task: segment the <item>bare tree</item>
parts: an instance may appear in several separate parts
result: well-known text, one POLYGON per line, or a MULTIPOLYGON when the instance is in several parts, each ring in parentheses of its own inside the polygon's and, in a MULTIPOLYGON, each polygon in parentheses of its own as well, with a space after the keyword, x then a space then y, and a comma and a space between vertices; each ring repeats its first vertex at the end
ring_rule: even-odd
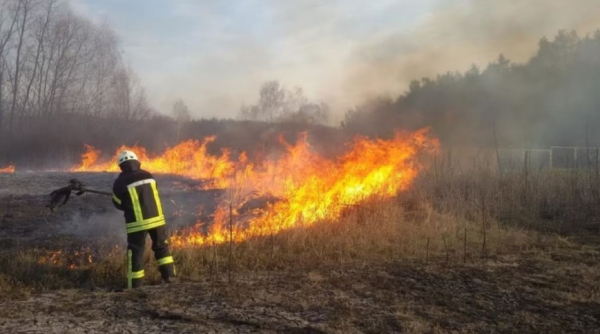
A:
POLYGON ((7 56, 7 44, 11 39, 15 30, 18 14, 20 10, 20 2, 15 3, 13 2, 4 2, 0 8, 0 133, 2 133, 4 117, 4 104, 5 106, 4 97, 4 85, 5 75, 8 69, 5 65, 7 56))
POLYGON ((19 0, 19 7, 17 23, 18 39, 15 60, 13 81, 12 88, 12 101, 9 119, 9 132, 12 132, 15 115, 15 110, 17 106, 17 101, 19 90, 19 81, 21 77, 22 59, 22 49, 25 42, 25 31, 28 24, 28 18, 33 6, 33 1, 29 0, 19 0))
POLYGON ((137 77, 130 68, 124 68, 119 70, 113 78, 113 83, 111 95, 115 104, 111 117, 118 119, 122 119, 130 121, 140 120, 146 118, 149 114, 149 109, 147 103, 145 91, 140 85, 137 77))
POLYGON ((177 127, 177 141, 180 141, 181 133, 184 124, 190 121, 191 117, 187 106, 182 99, 178 99, 173 106, 172 113, 172 117, 175 119, 177 127))
MULTIPOLYGON (((74 124, 79 128, 92 128, 113 129, 122 133, 133 133, 125 130, 137 121, 147 119, 153 110, 148 106, 146 93, 134 71, 123 62, 117 36, 106 23, 97 24, 71 11, 68 0, 0 0, 0 138, 0 151, 10 149, 10 143, 36 135, 53 137, 65 129, 72 129, 74 124)), ((85 130, 81 130, 80 136, 86 136, 85 130)), ((1 159, 11 159, 6 154, 1 159)))
POLYGON ((240 113, 240 118, 245 119, 270 122, 268 123, 287 121, 306 123, 312 124, 319 123, 327 123, 329 115, 329 109, 327 105, 323 103, 315 103, 311 102, 305 97, 302 89, 297 87, 292 90, 287 89, 276 81, 271 81, 263 84, 261 88, 258 104, 249 106, 243 106, 240 113))
POLYGON ((30 97, 38 71, 40 67, 41 58, 43 51, 44 43, 48 30, 52 13, 56 3, 56 0, 50 0, 46 2, 46 6, 44 11, 37 20, 37 25, 34 32, 35 46, 36 50, 34 58, 32 59, 33 63, 33 68, 30 72, 30 76, 27 85, 23 101, 24 111, 24 115, 26 110, 29 111, 29 115, 31 115, 31 111, 36 107, 31 105, 30 104, 30 97))

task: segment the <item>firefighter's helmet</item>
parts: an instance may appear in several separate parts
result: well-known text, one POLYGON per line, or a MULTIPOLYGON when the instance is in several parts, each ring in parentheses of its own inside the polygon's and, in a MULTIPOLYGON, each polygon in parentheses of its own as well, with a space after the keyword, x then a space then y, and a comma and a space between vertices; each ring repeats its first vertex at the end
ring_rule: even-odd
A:
POLYGON ((118 165, 121 165, 123 162, 133 160, 138 160, 138 158, 136 154, 132 151, 126 150, 124 151, 122 151, 118 156, 118 165))

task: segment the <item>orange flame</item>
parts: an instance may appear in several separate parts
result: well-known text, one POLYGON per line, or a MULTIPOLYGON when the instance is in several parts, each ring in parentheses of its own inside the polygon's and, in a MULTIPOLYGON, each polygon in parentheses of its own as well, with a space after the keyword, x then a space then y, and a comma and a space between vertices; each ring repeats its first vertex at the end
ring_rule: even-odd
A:
POLYGON ((434 152, 439 145, 438 141, 429 137, 425 129, 412 134, 397 134, 393 140, 371 140, 364 138, 357 138, 346 153, 334 161, 326 159, 314 153, 304 136, 295 146, 286 144, 286 154, 281 158, 259 167, 251 165, 239 169, 229 186, 238 191, 232 191, 228 199, 231 204, 223 203, 219 206, 214 216, 214 221, 207 234, 201 232, 202 224, 197 224, 194 228, 179 232, 171 238, 171 243, 176 247, 221 243, 230 240, 230 233, 235 241, 241 241, 253 237, 273 234, 299 226, 309 226, 319 221, 328 220, 333 221, 340 217, 344 209, 373 196, 391 197, 408 188, 422 167, 418 157, 420 152, 434 152), (245 219, 239 212, 247 201, 245 196, 251 189, 280 199, 261 208, 253 210, 251 217, 245 219), (242 219, 229 230, 230 219, 242 219))
POLYGON ((10 174, 14 173, 16 169, 14 165, 9 165, 3 168, 0 168, 0 174, 10 174))
MULTIPOLYGON (((305 133, 294 146, 280 139, 285 151, 279 158, 266 160, 259 164, 250 163, 243 152, 236 161, 231 161, 229 151, 224 150, 220 156, 209 155, 205 147, 216 138, 210 136, 202 141, 187 141, 167 150, 160 156, 149 156, 143 147, 122 147, 117 150, 130 149, 137 153, 144 168, 152 172, 176 174, 196 179, 213 179, 212 187, 229 188, 227 198, 219 205, 207 232, 203 231, 204 222, 198 222, 194 227, 176 232, 171 238, 171 244, 175 247, 184 247, 224 243, 232 238, 237 242, 253 237, 272 234, 300 226, 309 226, 320 221, 338 219, 349 205, 354 205, 374 196, 391 197, 408 188, 422 167, 421 155, 436 152, 440 142, 430 136, 427 128, 413 133, 397 133, 392 140, 373 140, 359 136, 349 145, 346 153, 333 160, 325 158, 312 150, 305 133), (257 195, 270 198, 261 208, 245 209, 250 200, 257 199, 257 195), (235 219, 235 226, 229 226, 230 219, 235 219)), ((83 156, 81 165, 71 171, 116 171, 118 166, 114 162, 98 163, 100 152, 86 145, 87 151, 83 156)))
POLYGON ((93 255, 91 254, 91 250, 87 248, 82 249, 74 252, 63 252, 62 250, 54 251, 48 251, 47 255, 43 256, 38 259, 38 263, 44 265, 49 265, 56 266, 65 267, 69 269, 77 269, 93 263, 93 255))
MULTIPOLYGON (((232 174, 236 164, 230 161, 230 152, 224 149, 219 157, 207 153, 207 146, 215 140, 214 136, 208 137, 201 141, 192 140, 183 142, 174 147, 167 149, 161 156, 155 156, 149 155, 144 147, 136 146, 130 147, 126 146, 122 146, 116 150, 115 156, 124 150, 129 150, 134 151, 143 164, 143 168, 153 173, 174 174, 196 179, 212 180, 211 187, 217 187, 221 188, 227 186, 227 177, 232 174)), ((72 168, 70 171, 77 172, 116 172, 120 171, 116 163, 116 158, 110 161, 104 162, 100 162, 101 152, 90 145, 85 145, 86 151, 82 156, 82 161, 80 165, 72 168)), ((246 156, 242 155, 240 161, 244 160, 246 156)))

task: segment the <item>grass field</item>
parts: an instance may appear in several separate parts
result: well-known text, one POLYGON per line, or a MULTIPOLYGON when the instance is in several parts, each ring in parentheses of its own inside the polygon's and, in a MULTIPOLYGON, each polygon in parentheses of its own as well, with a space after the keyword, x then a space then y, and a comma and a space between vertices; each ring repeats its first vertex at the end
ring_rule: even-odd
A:
MULTIPOLYGON (((180 283, 162 286, 148 246, 147 259, 147 287, 140 290, 120 292, 125 282, 123 220, 104 197, 77 198, 52 216, 43 207, 47 190, 58 187, 73 175, 59 173, 0 175, 0 254, 0 290, 3 295, 0 310, 0 332, 45 332, 49 328, 56 332, 215 332, 370 333, 393 332, 424 333, 531 333, 600 332, 600 235, 594 231, 595 221, 600 221, 598 175, 592 171, 499 174, 486 168, 468 171, 430 171, 422 175, 409 190, 393 198, 373 198, 346 208, 342 218, 237 242, 174 249, 180 283)), ((187 180, 163 176, 160 181, 167 213, 181 211, 183 201, 202 202, 204 213, 208 215, 220 195, 182 186, 187 180)), ((114 175, 103 173, 76 175, 97 188, 109 186, 114 175)), ((173 231, 194 223, 196 217, 181 215, 171 221, 173 231)), ((183 205, 188 212, 200 212, 200 208, 183 205)))

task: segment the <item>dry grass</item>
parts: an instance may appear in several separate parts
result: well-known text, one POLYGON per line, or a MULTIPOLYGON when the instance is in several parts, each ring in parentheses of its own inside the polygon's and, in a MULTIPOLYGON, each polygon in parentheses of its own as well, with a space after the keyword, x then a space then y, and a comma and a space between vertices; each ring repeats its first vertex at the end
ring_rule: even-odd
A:
MULTIPOLYGON (((302 226, 274 235, 268 235, 236 243, 230 248, 229 243, 174 250, 178 274, 187 279, 215 278, 226 279, 245 272, 304 269, 308 271, 326 266, 341 266, 381 263, 398 260, 420 263, 463 264, 483 263, 498 256, 548 247, 558 247, 561 239, 547 231, 564 232, 578 230, 600 213, 595 203, 598 194, 593 185, 594 175, 584 172, 572 172, 506 173, 502 176, 488 168, 482 167, 466 172, 447 170, 443 173, 432 170, 421 177, 411 190, 391 199, 372 198, 355 206, 348 206, 340 219, 321 222, 312 226, 302 226)), ((2 257, 0 283, 0 290, 44 290, 75 287, 114 287, 123 285, 125 274, 125 251, 121 248, 112 248, 109 241, 103 250, 98 250, 95 263, 73 270, 39 263, 40 252, 33 250, 13 250, 10 257, 2 257)), ((150 284, 160 281, 148 244, 146 273, 150 284)))
MULTIPOLYGON (((348 206, 341 218, 236 243, 174 249, 174 256, 182 284, 148 288, 131 293, 118 294, 105 292, 125 285, 125 251, 110 241, 100 242, 93 264, 74 269, 40 263, 41 250, 21 248, 10 250, 0 258, 0 292, 4 297, 24 299, 21 303, 4 302, 0 317, 2 331, 16 331, 30 323, 32 316, 58 328, 70 327, 74 313, 84 329, 95 328, 98 332, 127 331, 135 323, 135 330, 149 332, 264 331, 309 333, 334 332, 487 333, 491 332, 560 333, 567 331, 592 332, 600 325, 599 250, 596 239, 585 241, 579 233, 588 222, 596 220, 595 193, 587 173, 541 173, 535 177, 519 173, 500 175, 484 169, 474 173, 452 173, 423 175, 410 190, 394 198, 372 198, 355 206, 348 206), (35 292, 54 290, 47 295, 35 292)), ((146 257, 147 282, 152 286, 160 281, 148 242, 146 257)))
MULTIPOLYGON (((228 279, 231 271, 234 277, 240 272, 283 270, 313 270, 323 267, 355 265, 370 263, 382 263, 398 260, 415 261, 421 263, 480 263, 502 254, 534 247, 537 236, 535 232, 513 228, 501 228, 499 224, 489 218, 485 225, 485 247, 483 224, 448 214, 441 214, 435 211, 429 203, 421 202, 411 212, 405 209, 400 199, 373 200, 349 208, 342 219, 334 221, 325 221, 309 227, 300 226, 279 234, 253 238, 233 245, 231 255, 229 243, 199 247, 192 247, 174 250, 178 272, 181 276, 192 280, 206 277, 228 279)), ((116 283, 124 274, 124 259, 122 251, 114 251, 91 267, 91 277, 97 285, 116 283)), ((158 274, 151 258, 151 252, 148 245, 147 254, 147 275, 151 282, 158 282, 158 274)))
MULTIPOLYGON (((343 217, 336 221, 324 221, 309 227, 299 226, 283 233, 254 238, 233 245, 231 257, 229 244, 174 249, 178 275, 192 280, 206 277, 227 279, 232 270, 234 277, 238 272, 301 269, 309 270, 327 266, 341 266, 365 263, 382 263, 397 260, 417 261, 421 263, 475 263, 502 253, 534 246, 535 232, 511 228, 506 230, 490 219, 485 227, 485 250, 483 224, 448 214, 440 214, 427 202, 420 202, 408 212, 401 199, 373 199, 358 206, 348 208, 343 217)), ((100 260, 76 270, 39 263, 41 252, 34 250, 16 251, 13 258, 3 257, 5 263, 0 264, 6 277, 0 285, 25 286, 38 290, 79 287, 101 287, 122 285, 125 275, 125 257, 123 248, 109 248, 96 257, 100 260)), ((160 281, 148 242, 146 253, 146 272, 149 283, 156 283, 160 281)))
MULTIPOLYGON (((600 169, 541 170, 543 169, 517 168, 500 172, 491 167, 489 163, 477 160, 464 169, 459 164, 451 168, 430 170, 418 180, 414 188, 417 197, 428 199, 437 212, 446 212, 472 220, 482 219, 482 211, 505 226, 532 229, 545 232, 569 233, 578 232, 589 224, 600 220, 600 169)), ((416 196, 412 193, 408 198, 416 196)))

